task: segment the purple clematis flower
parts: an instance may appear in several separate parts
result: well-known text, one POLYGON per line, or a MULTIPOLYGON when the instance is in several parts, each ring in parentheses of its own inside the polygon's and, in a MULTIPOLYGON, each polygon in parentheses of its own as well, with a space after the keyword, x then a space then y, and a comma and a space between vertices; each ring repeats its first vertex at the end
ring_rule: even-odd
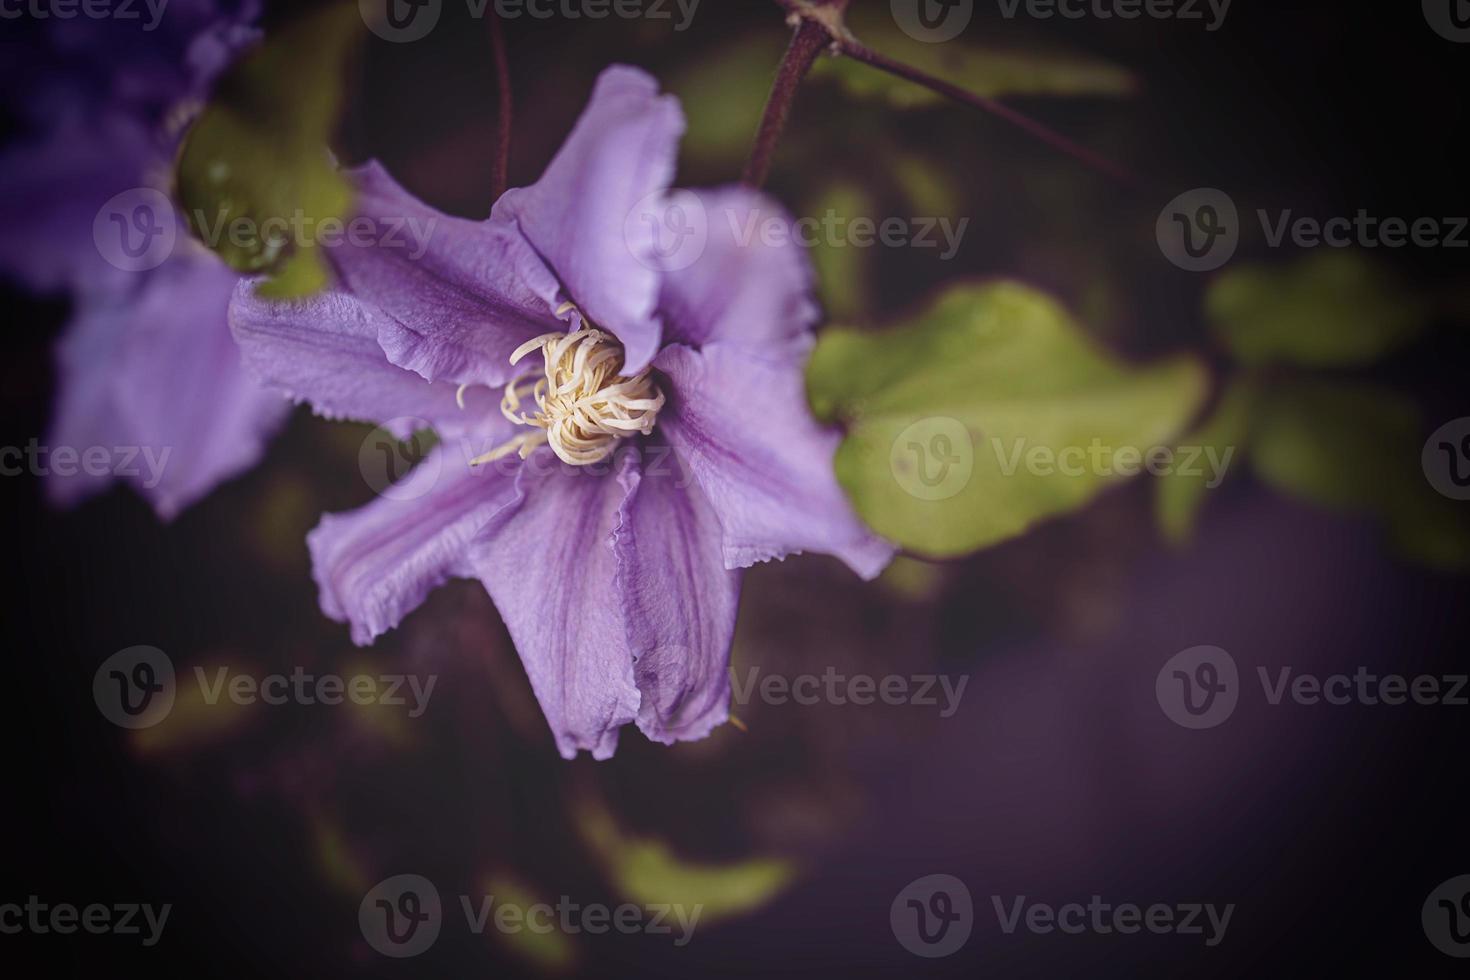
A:
POLYGON ((165 520, 254 463, 290 405, 247 378, 228 328, 227 309, 239 276, 191 238, 169 199, 172 166, 184 132, 220 73, 258 34, 248 26, 259 13, 256 0, 175 0, 159 10, 157 22, 79 18, 39 24, 4 74, 22 130, 19 139, 0 153, 0 272, 37 293, 68 292, 74 299, 73 314, 58 345, 58 396, 47 443, 53 450, 66 446, 85 459, 88 451, 106 450, 107 465, 49 466, 45 490, 54 503, 70 506, 122 477, 132 483, 165 520))
POLYGON ((817 313, 807 257, 788 238, 741 235, 756 220, 790 221, 774 203, 749 189, 678 192, 703 250, 694 261, 663 262, 655 229, 636 219, 647 201, 667 201, 683 119, 678 103, 640 70, 612 66, 601 75, 587 108, 537 184, 505 193, 484 222, 437 216, 372 164, 355 172, 360 216, 385 223, 436 222, 428 248, 418 259, 382 244, 329 249, 338 287, 309 301, 269 302, 243 282, 231 307, 231 322, 249 368, 324 415, 381 422, 401 437, 428 423, 443 440, 405 479, 360 511, 326 517, 308 538, 323 609, 364 645, 391 628, 450 576, 482 581, 506 621, 562 755, 612 756, 620 727, 631 722, 659 742, 701 738, 728 717, 728 659, 743 568, 804 550, 836 555, 865 578, 878 574, 893 552, 858 521, 831 471, 838 435, 815 424, 806 405, 803 370, 817 313), (505 388, 498 410, 487 388, 505 388))

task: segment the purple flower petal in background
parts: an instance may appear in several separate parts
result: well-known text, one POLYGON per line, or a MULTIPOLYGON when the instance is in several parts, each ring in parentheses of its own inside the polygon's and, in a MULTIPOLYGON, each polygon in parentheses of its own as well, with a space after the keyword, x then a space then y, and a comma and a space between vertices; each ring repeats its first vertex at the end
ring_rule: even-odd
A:
POLYGON ((7 230, 0 246, 0 272, 34 292, 71 294, 74 311, 59 343, 56 412, 46 440, 54 461, 57 450, 77 455, 82 464, 46 467, 46 495, 60 505, 74 504, 120 478, 128 481, 166 520, 260 459, 266 442, 288 412, 290 404, 247 378, 227 325, 228 303, 239 276, 191 239, 168 199, 170 172, 185 122, 199 109, 214 80, 257 34, 249 24, 259 12, 256 0, 174 0, 159 10, 158 21, 80 18, 28 25, 31 32, 15 61, 1 75, 22 130, 18 140, 0 152, 0 221, 7 230), (130 249, 156 243, 158 254, 132 265, 130 249))
MULTIPOLYGON (((327 517, 308 538, 323 608, 364 644, 391 628, 448 577, 477 577, 502 613, 562 755, 612 756, 621 726, 632 722, 657 742, 700 738, 728 718, 728 661, 743 568, 805 550, 836 555, 865 578, 878 574, 894 550, 860 524, 831 472, 838 435, 816 425, 804 401, 803 370, 816 317, 809 264, 790 236, 740 236, 750 220, 790 222, 778 205, 747 189, 726 189, 694 195, 704 251, 675 270, 631 216, 667 195, 683 116, 643 72, 615 66, 604 72, 583 115, 539 183, 502 197, 484 223, 438 217, 441 230, 417 259, 381 246, 329 250, 340 286, 320 298, 286 303, 262 300, 248 281, 235 292, 230 321, 252 372, 326 413, 385 423, 407 414, 431 422, 446 440, 389 493, 358 511, 327 517), (447 381, 476 387, 460 388, 459 419, 446 419, 447 381), (499 413, 474 395, 506 384, 499 413)), ((371 166, 354 174, 371 218, 427 218, 429 212, 371 166)))

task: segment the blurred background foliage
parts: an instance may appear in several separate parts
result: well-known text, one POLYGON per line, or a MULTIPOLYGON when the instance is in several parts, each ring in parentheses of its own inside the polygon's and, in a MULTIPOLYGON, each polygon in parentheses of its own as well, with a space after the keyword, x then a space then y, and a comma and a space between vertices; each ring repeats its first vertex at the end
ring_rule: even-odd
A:
MULTIPOLYGON (((1179 189, 1217 180, 1214 162, 1235 150, 1231 173, 1241 204, 1285 200, 1344 205, 1311 189, 1334 121, 1232 116, 1224 107, 1272 102, 1249 73, 1215 105, 1173 104, 1169 75, 1141 76, 1153 42, 992 20, 951 45, 917 45, 890 28, 881 3, 858 4, 852 27, 867 44, 986 96, 1008 99, 1112 159, 1146 163, 1149 191, 1130 190, 996 120, 854 63, 823 58, 800 96, 768 189, 797 215, 970 217, 969 230, 952 262, 932 250, 817 246, 811 251, 828 320, 809 374, 813 409, 846 430, 837 471, 863 516, 908 551, 870 588, 822 558, 761 567, 749 574, 731 668, 819 672, 838 661, 848 674, 970 669, 1008 643, 1098 640, 1119 628, 1128 573, 1161 537, 1182 546, 1247 484, 1380 522, 1400 553, 1437 568, 1464 566, 1470 547, 1462 514, 1425 485, 1418 447, 1449 399, 1438 349, 1468 304, 1443 267, 1406 268, 1381 255, 1247 251, 1218 274, 1197 278, 1166 265, 1151 238, 1158 207, 1179 189), (1239 449, 1224 489, 1176 475, 1118 493, 1101 477, 1005 475, 983 467, 953 499, 923 502, 900 492, 889 466, 894 437, 916 419, 938 415, 962 421, 979 448, 996 438, 1053 446, 1171 442, 1239 449), (1220 119, 1182 146, 1163 119, 1220 119), (1277 152, 1266 160, 1247 150, 1252 134, 1277 152)), ((302 540, 321 513, 365 504, 372 494, 355 475, 366 428, 298 416, 266 464, 160 534, 137 502, 115 495, 75 519, 73 548, 122 539, 135 560, 164 570, 150 588, 188 598, 188 615, 160 629, 115 569, 116 618, 180 655, 180 669, 219 664, 435 672, 454 677, 421 725, 368 708, 265 717, 265 710, 182 701, 168 721, 131 742, 159 795, 207 797, 203 813, 253 824, 263 810, 289 829, 269 837, 275 862, 294 871, 305 853, 320 903, 350 910, 370 883, 410 866, 454 892, 702 901, 709 919, 735 919, 775 900, 870 824, 879 807, 870 773, 900 771, 913 751, 938 739, 932 713, 736 706, 745 731, 728 725, 703 742, 663 749, 628 733, 613 763, 559 762, 502 624, 477 586, 448 587, 373 650, 359 653, 317 610, 302 540)), ((483 24, 452 17, 424 44, 384 45, 335 6, 308 10, 272 5, 266 44, 231 75, 190 135, 179 164, 180 195, 213 215, 350 214, 350 202, 331 164, 379 157, 416 193, 452 214, 487 215, 495 94, 483 24)), ((579 109, 597 71, 614 59, 647 65, 682 99, 689 126, 679 160, 681 184, 729 183, 738 176, 788 33, 774 3, 713 7, 684 38, 653 22, 604 22, 583 31, 521 21, 510 34, 517 111, 511 182, 533 181, 579 109)), ((326 282, 317 257, 263 249, 225 256, 237 269, 270 272, 279 295, 304 295, 326 282)), ((586 964, 578 937, 492 937, 517 961, 552 974, 586 964)), ((182 842, 180 855, 247 892, 257 868, 182 842)), ((7 375, 11 397, 37 400, 41 370, 7 375)), ((350 914, 326 941, 362 952, 350 914)), ((60 638, 92 649, 85 624, 56 622, 60 638)), ((1183 46, 1170 65, 1221 68, 1183 46)))

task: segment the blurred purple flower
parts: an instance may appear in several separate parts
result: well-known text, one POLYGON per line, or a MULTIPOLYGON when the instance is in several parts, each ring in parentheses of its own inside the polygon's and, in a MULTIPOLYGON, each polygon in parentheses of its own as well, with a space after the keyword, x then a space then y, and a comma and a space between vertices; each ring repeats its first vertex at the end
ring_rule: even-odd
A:
POLYGON ((307 301, 267 302, 242 282, 230 318, 249 369, 327 416, 372 420, 405 437, 422 419, 445 440, 402 481, 360 511, 326 517, 308 538, 323 609, 364 645, 394 626, 449 577, 479 578, 506 621, 562 755, 612 756, 620 727, 631 722, 659 742, 701 738, 728 717, 728 658, 743 567, 803 550, 835 554, 865 578, 878 574, 893 552, 858 521, 831 471, 838 435, 815 424, 805 400, 803 369, 817 315, 807 257, 786 237, 739 234, 757 221, 790 221, 777 205, 749 189, 679 192, 703 252, 676 271, 661 263, 655 231, 636 219, 645 201, 666 201, 684 121, 677 102, 641 71, 616 66, 603 72, 585 112, 537 184, 505 193, 485 222, 444 217, 407 194, 375 163, 357 171, 359 219, 434 229, 421 255, 382 244, 349 244, 329 250, 339 287, 307 301), (500 412, 479 386, 507 385, 500 412))
POLYGON ((171 0, 154 20, 141 4, 141 20, 75 18, 22 25, 30 34, 1 73, 20 135, 0 156, 0 273, 37 293, 70 293, 75 309, 58 346, 58 395, 48 442, 52 448, 69 447, 82 457, 95 446, 109 451, 107 465, 47 472, 46 492, 55 504, 71 505, 121 477, 129 480, 165 520, 254 463, 290 406, 245 378, 227 324, 228 300, 239 277, 189 236, 170 200, 172 164, 184 132, 221 72, 258 34, 249 24, 259 14, 257 0, 171 0), (157 469, 136 464, 143 455, 161 464, 157 469))

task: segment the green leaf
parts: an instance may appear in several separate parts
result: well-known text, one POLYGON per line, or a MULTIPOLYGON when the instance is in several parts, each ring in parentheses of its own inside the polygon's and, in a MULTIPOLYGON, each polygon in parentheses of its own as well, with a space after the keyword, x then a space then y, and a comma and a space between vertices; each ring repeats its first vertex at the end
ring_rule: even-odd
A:
MULTIPOLYGON (((1228 462, 1222 464, 1225 468, 1242 460, 1249 436, 1252 408, 1256 398, 1255 387, 1247 380, 1236 380, 1226 388, 1213 414, 1200 426, 1180 441, 1180 446, 1201 450, 1201 459, 1211 458, 1228 462)), ((1220 476, 1203 466, 1197 466, 1189 473, 1180 468, 1160 476, 1156 487, 1155 514, 1162 532, 1171 543, 1184 545, 1192 538, 1198 513, 1212 482, 1220 476)))
POLYGON ((1117 468, 1139 469, 1132 457, 1171 443, 1197 410, 1207 385, 1204 370, 1193 358, 1182 358, 1143 368, 1127 366, 1097 349, 1063 308, 1047 295, 1017 283, 955 285, 912 321, 878 334, 831 328, 821 338, 808 369, 808 392, 814 411, 823 419, 845 423, 848 431, 835 460, 836 473, 863 517, 877 532, 914 552, 937 557, 963 554, 1017 536, 1041 520, 1079 508, 1120 477, 1117 468), (1066 455, 1065 467, 1045 462, 1066 455))
MULTIPOLYGON (((859 247, 839 236, 831 239, 824 235, 817 235, 809 253, 816 271, 819 295, 823 308, 832 316, 853 319, 863 316, 873 305, 871 277, 869 273, 872 249, 859 247)), ((859 185, 844 181, 835 181, 806 209, 806 214, 821 222, 829 212, 846 221, 878 213, 877 204, 859 185)))
POLYGON ((1415 338, 1426 325, 1432 312, 1427 298, 1406 286, 1391 270, 1358 252, 1318 252, 1282 269, 1243 265, 1222 274, 1212 283, 1205 300, 1206 313, 1218 337, 1241 363, 1252 366, 1279 363, 1321 368, 1351 367, 1370 363, 1415 338))
MULTIPOLYGON (((888 13, 887 3, 862 6, 849 13, 849 26, 867 47, 983 97, 1030 96, 1088 96, 1119 97, 1133 95, 1137 89, 1136 78, 1126 69, 1090 57, 1052 52, 1032 52, 986 48, 958 39, 942 43, 923 43, 904 33, 888 13)), ((938 105, 947 100, 928 89, 848 58, 838 57, 820 59, 813 69, 812 78, 833 80, 849 94, 857 98, 880 100, 893 107, 904 109, 938 105)))
POLYGON ((276 299, 307 295, 324 287, 329 278, 313 238, 323 218, 340 218, 351 206, 351 192, 326 148, 339 114, 345 65, 363 26, 355 7, 350 5, 331 5, 294 21, 254 50, 221 80, 214 100, 202 112, 185 139, 177 169, 177 191, 193 231, 237 271, 274 276, 261 290, 276 299))
POLYGON ((620 894, 631 902, 646 904, 681 904, 687 907, 702 906, 701 922, 711 923, 748 913, 765 905, 786 889, 795 877, 795 867, 787 860, 769 857, 757 857, 731 863, 715 864, 696 863, 680 858, 662 841, 627 836, 619 829, 611 815, 598 805, 587 805, 579 817, 579 828, 584 839, 598 856, 620 894))
MULTIPOLYGON (((506 946, 534 966, 545 972, 558 974, 566 972, 578 962, 577 950, 568 934, 556 929, 523 928, 519 929, 496 929, 492 931, 506 946)), ((511 872, 501 871, 488 876, 484 884, 486 894, 495 897, 496 908, 515 907, 525 910, 538 905, 556 905, 555 899, 549 899, 511 872)))
POLYGON ((743 160, 750 151, 786 40, 781 34, 758 33, 734 39, 701 54, 697 62, 674 72, 666 82, 667 89, 680 98, 687 127, 680 145, 681 157, 690 162, 711 167, 723 164, 734 165, 743 160))
POLYGON ((1470 563, 1470 524, 1461 508, 1433 490, 1422 472, 1419 415, 1411 400, 1395 392, 1364 384, 1310 380, 1294 382, 1263 391, 1252 424, 1252 458, 1255 471, 1264 482, 1283 493, 1332 510, 1373 516, 1383 523, 1395 545, 1406 556, 1434 567, 1461 568, 1470 563))

